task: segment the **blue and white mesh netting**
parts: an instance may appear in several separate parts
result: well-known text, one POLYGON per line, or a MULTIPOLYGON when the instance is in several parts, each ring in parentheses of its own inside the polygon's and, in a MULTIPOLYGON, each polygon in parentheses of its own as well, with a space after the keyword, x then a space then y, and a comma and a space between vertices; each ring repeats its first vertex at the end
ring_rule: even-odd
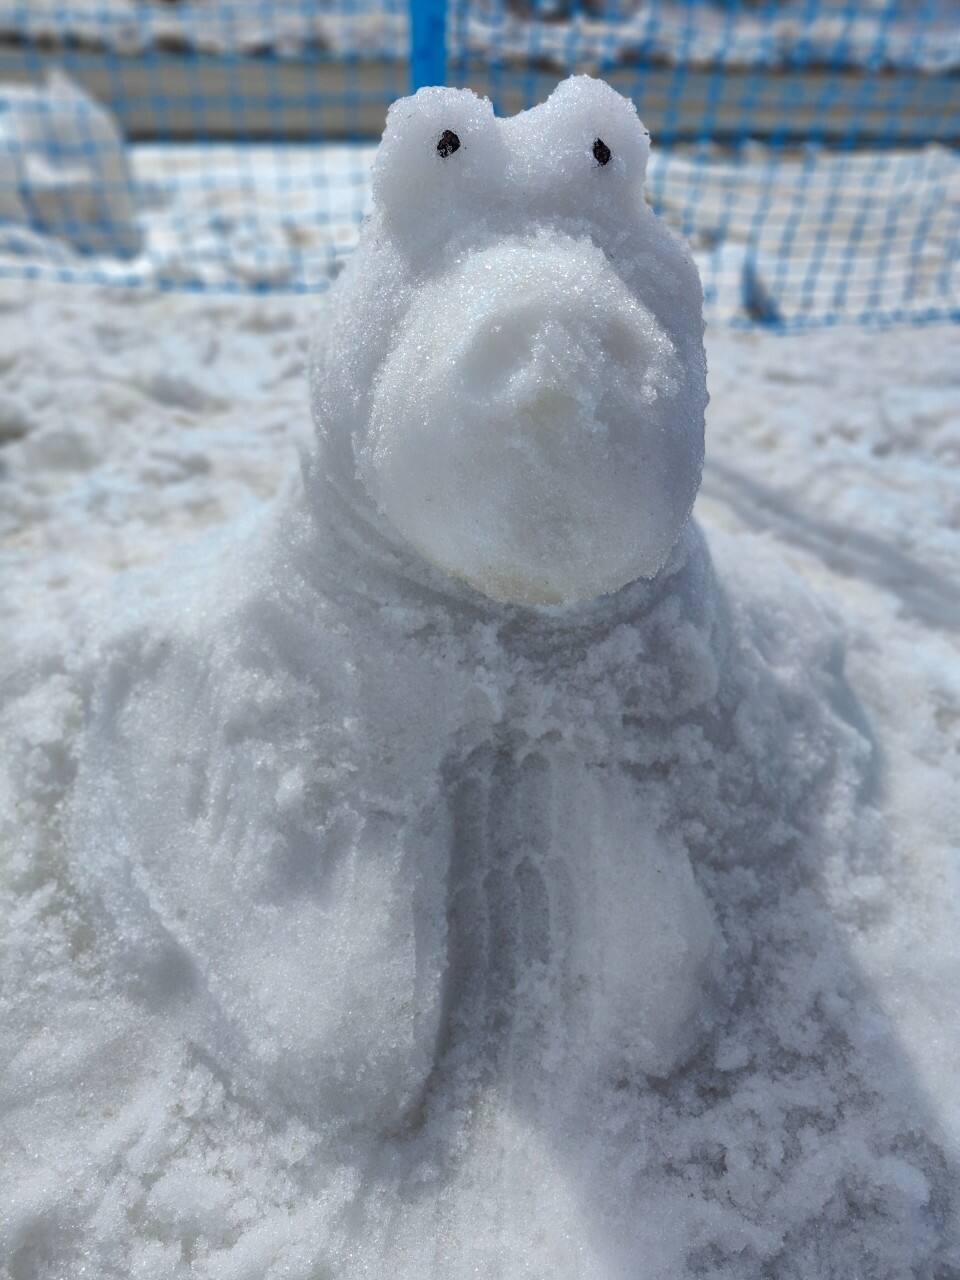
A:
POLYGON ((369 160, 389 102, 419 83, 470 84, 507 113, 541 100, 561 76, 580 70, 602 75, 634 99, 657 144, 647 192, 654 206, 691 240, 700 263, 710 318, 791 327, 851 320, 878 322, 960 317, 960 0, 446 0, 197 0, 179 3, 159 0, 0 0, 0 275, 191 288, 306 290, 324 287, 352 246, 367 201, 369 160))

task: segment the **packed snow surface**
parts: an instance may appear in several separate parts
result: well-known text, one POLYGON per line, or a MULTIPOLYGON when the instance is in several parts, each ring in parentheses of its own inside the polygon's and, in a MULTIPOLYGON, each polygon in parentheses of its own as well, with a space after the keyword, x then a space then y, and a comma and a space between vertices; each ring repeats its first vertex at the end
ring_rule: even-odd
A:
POLYGON ((690 256, 641 199, 649 141, 632 104, 600 82, 581 77, 565 81, 543 105, 504 122, 495 120, 490 103, 467 91, 428 89, 392 107, 373 176, 374 212, 332 300, 332 337, 319 356, 313 388, 325 457, 357 502, 371 494, 383 515, 425 558, 497 599, 536 603, 584 601, 659 571, 689 514, 701 475, 705 397, 701 287, 690 256))
MULTIPOLYGON (((797 1277, 950 1277, 960 1272, 958 929, 960 364, 955 330, 712 338, 710 444, 698 528, 684 518, 698 482, 702 397, 662 389, 701 375, 696 281, 681 250, 635 205, 649 253, 680 274, 673 315, 631 253, 611 252, 594 180, 625 178, 595 159, 593 142, 627 119, 598 86, 571 86, 551 109, 571 125, 554 203, 537 155, 524 151, 530 202, 514 196, 490 134, 489 175, 458 205, 383 149, 376 215, 318 323, 312 389, 319 430, 311 441, 303 386, 307 303, 286 299, 207 299, 6 286, 0 409, 1 731, 0 818, 4 913, 0 1042, 0 1265, 13 1280, 67 1276, 316 1280, 320 1277, 797 1277), (444 452, 435 408, 445 394, 466 413, 470 359, 496 369, 469 311, 463 275, 484 260, 503 311, 522 305, 583 343, 587 395, 572 412, 551 364, 511 341, 517 385, 555 376, 556 440, 541 405, 525 419, 537 441, 525 471, 482 456, 487 489, 506 485, 508 515, 554 460, 577 523, 593 494, 619 497, 614 473, 567 474, 571 439, 609 408, 590 376, 599 359, 642 438, 648 409, 663 412, 648 452, 675 450, 685 493, 635 529, 636 547, 668 543, 659 572, 586 599, 596 545, 588 520, 555 603, 530 601, 530 574, 490 495, 458 490, 481 533, 403 508, 404 484, 422 483, 404 447, 417 430, 442 488, 476 465, 469 439, 444 452), (544 241, 584 296, 533 285, 512 250, 544 241), (618 356, 629 341, 655 373, 657 397, 637 408, 618 356), (424 297, 442 311, 464 386, 439 364, 424 297), (427 389, 419 419, 391 368, 400 358, 427 389), (588 299, 609 298, 625 332, 603 327, 588 299), (476 574, 476 546, 492 547, 504 572, 476 574)), ((460 149, 428 152, 427 179, 455 184, 477 104, 448 95, 405 105, 396 147, 416 141, 416 117, 443 104, 460 149)), ((507 153, 531 122, 522 117, 495 127, 507 153)), ((507 449, 515 426, 490 416, 507 449)), ((547 545, 536 572, 556 571, 547 545)))
POLYGON ((137 205, 125 142, 112 116, 67 77, 56 71, 49 73, 45 87, 0 84, 0 221, 14 226, 28 224, 40 235, 69 243, 75 250, 129 257, 140 252, 142 237, 137 218, 137 205))

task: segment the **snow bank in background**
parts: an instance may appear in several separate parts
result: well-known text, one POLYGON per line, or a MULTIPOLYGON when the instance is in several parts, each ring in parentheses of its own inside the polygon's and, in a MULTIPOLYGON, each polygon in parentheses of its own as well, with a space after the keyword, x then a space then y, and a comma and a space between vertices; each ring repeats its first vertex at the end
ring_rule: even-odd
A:
POLYGON ((656 171, 651 196, 656 208, 672 225, 683 228, 695 250, 705 288, 705 306, 712 317, 792 323, 916 316, 942 309, 945 317, 960 310, 960 275, 957 264, 957 229, 960 218, 960 155, 935 144, 915 152, 866 151, 844 155, 813 149, 793 162, 776 163, 768 148, 750 143, 735 164, 719 157, 700 160, 676 153, 656 171))
MULTIPOLYGON (((837 0, 791 0, 773 7, 656 0, 588 0, 578 12, 567 0, 537 6, 525 0, 480 0, 465 6, 452 3, 451 43, 454 56, 495 54, 520 64, 533 60, 569 72, 573 55, 581 71, 642 59, 659 63, 764 68, 783 66, 891 68, 946 72, 960 63, 955 4, 950 0, 925 0, 920 12, 908 1, 853 5, 837 0)), ((61 0, 32 0, 30 5, 0 2, 0 32, 22 40, 66 42, 130 54, 152 49, 212 53, 274 54, 288 58, 324 52, 338 57, 407 58, 409 27, 407 5, 360 0, 321 5, 294 0, 248 5, 210 0, 173 6, 129 0, 74 0, 66 12, 61 0)))
POLYGON ((327 312, 320 335, 341 357, 314 384, 320 411, 347 387, 320 454, 295 475, 292 443, 306 443, 301 309, 291 301, 8 291, 0 485, 4 629, 15 638, 0 659, 0 835, 4 914, 0 1043, 0 1255, 16 1280, 78 1274, 222 1280, 505 1277, 816 1277, 948 1275, 960 1265, 957 799, 960 792, 956 480, 960 451, 954 331, 783 340, 715 338, 712 450, 703 509, 717 566, 689 525, 659 576, 599 601, 535 610, 491 601, 419 560, 377 516, 349 464, 368 380, 356 374, 384 357, 370 333, 405 304, 403 264, 383 236, 375 289, 358 291, 364 260, 341 283, 354 304, 327 312), (814 598, 784 560, 829 594, 843 621, 814 598))
POLYGON ((960 53, 955 4, 950 0, 917 6, 908 0, 850 5, 838 0, 786 0, 775 5, 701 2, 673 3, 668 0, 588 0, 580 8, 565 0, 553 4, 555 20, 544 22, 529 0, 478 0, 467 8, 464 22, 453 26, 462 46, 456 52, 482 58, 493 51, 516 67, 531 61, 563 71, 569 69, 572 55, 579 70, 596 71, 619 65, 667 65, 761 70, 776 68, 899 70, 946 73, 960 65, 960 53))
POLYGON ((211 54, 276 55, 283 58, 323 52, 337 57, 405 59, 409 37, 407 3, 396 0, 351 0, 345 4, 316 4, 301 0, 271 0, 267 3, 247 4, 217 0, 183 4, 141 3, 137 0, 74 0, 66 10, 61 0, 33 0, 29 7, 4 0, 0 3, 0 32, 15 39, 48 43, 78 43, 83 47, 111 50, 126 56, 157 50, 211 54))
POLYGON ((321 288, 338 273, 357 239, 360 224, 369 200, 369 172, 374 146, 339 145, 274 147, 242 144, 145 145, 129 148, 143 252, 132 258, 83 257, 66 238, 56 238, 16 225, 0 232, 0 273, 6 276, 30 273, 40 278, 180 288, 321 288))
POLYGON ((24 252, 23 235, 35 232, 60 239, 80 251, 129 257, 139 252, 142 238, 137 221, 136 201, 123 138, 109 113, 59 72, 51 72, 44 89, 16 86, 0 86, 0 251, 24 252))

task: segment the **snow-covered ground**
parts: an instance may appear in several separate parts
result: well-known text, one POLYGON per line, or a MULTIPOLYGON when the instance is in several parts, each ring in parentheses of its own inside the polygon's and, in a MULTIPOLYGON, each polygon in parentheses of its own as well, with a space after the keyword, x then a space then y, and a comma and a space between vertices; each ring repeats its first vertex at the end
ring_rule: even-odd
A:
MULTIPOLYGON (((709 539, 726 538, 725 558, 797 573, 836 616, 845 642, 851 709, 876 752, 867 805, 878 833, 872 865, 827 868, 822 881, 796 890, 787 915, 806 942, 769 936, 745 963, 776 971, 778 946, 791 963, 778 977, 785 1015, 778 1058, 754 1065, 721 1038, 704 1077, 650 1095, 649 1132, 674 1146, 645 1156, 662 1180, 637 1203, 647 1262, 636 1275, 829 1276, 949 1276, 959 1267, 960 913, 960 330, 937 327, 872 333, 851 329, 786 338, 709 332, 708 464, 697 514, 709 539)), ((183 543, 232 528, 297 476, 297 450, 311 435, 304 379, 311 300, 194 297, 5 283, 0 318, 0 579, 4 657, 2 740, 7 778, 4 880, 0 1254, 9 1277, 228 1277, 232 1280, 327 1276, 323 1258, 343 1252, 370 1175, 330 1152, 303 1118, 264 1115, 234 1095, 215 1064, 190 1049, 176 1018, 112 984, 109 939, 91 934, 55 851, 58 804, 74 773, 79 709, 70 673, 80 630, 120 569, 154 564, 183 543)), ((543 1195, 523 1202, 553 1249, 582 1231, 591 1196, 570 1182, 561 1151, 534 1157, 520 1132, 501 1135, 504 1182, 530 1197, 508 1152, 536 1171, 543 1195)), ((473 1223, 491 1275, 537 1275, 538 1250, 509 1213, 507 1223, 473 1223)), ((395 1231, 398 1251, 411 1226, 382 1169, 365 1231, 395 1231)))
MULTIPOLYGON (((299 464, 313 438, 306 382, 310 325, 335 321, 317 298, 179 293, 4 280, 0 301, 0 1278, 458 1280, 477 1273, 509 1280, 953 1278, 960 1265, 960 328, 834 329, 789 337, 708 329, 707 467, 695 511, 717 567, 714 587, 692 534, 646 600, 642 583, 590 641, 584 687, 564 683, 565 633, 447 593, 436 577, 400 578, 338 489, 299 464), (366 830, 384 851, 409 798, 438 771, 427 763, 447 721, 529 743, 503 776, 483 740, 450 790, 455 858, 430 877, 444 828, 415 827, 414 852, 377 870, 352 853, 366 830), (488 822, 527 852, 506 878, 495 860, 479 886, 469 860, 497 851, 488 822), (450 931, 446 1004, 429 984, 438 927, 450 931), (612 740, 631 753, 625 789, 605 754, 612 740), (407 1077, 420 1056, 434 1067, 413 1105, 407 1077), (592 753, 586 769, 565 754, 563 736, 592 753), (606 834, 628 833, 621 863, 606 834)), ((472 290, 471 276, 409 314, 406 371, 455 399, 532 352, 459 321, 472 290), (464 374, 448 382, 447 346, 464 374)), ((618 395, 623 345, 641 341, 670 398, 670 355, 608 283, 619 324, 598 339, 582 271, 605 278, 602 255, 575 260, 563 239, 552 248, 581 301, 545 294, 545 311, 574 317, 593 346, 564 350, 603 417, 597 367, 618 395)), ((420 242, 422 198, 448 234, 500 182, 496 149, 442 202, 429 199, 429 167, 398 143, 380 188, 393 216, 367 244, 420 242)), ((314 390, 339 386, 343 416, 364 402, 350 378, 397 287, 388 258, 314 390)), ((443 414, 421 421, 400 388, 380 406, 380 444, 367 461, 391 505, 409 432, 432 431, 430 466, 444 464, 443 414)), ((497 197, 523 216, 528 191, 551 193, 569 135, 558 105, 551 153, 515 148, 521 166, 497 197)), ((436 514, 398 510, 427 557, 468 573, 469 520, 446 540, 436 514)), ((565 420, 570 404, 521 377, 499 389, 530 422, 565 420)), ((478 511, 518 469, 481 453, 485 491, 458 490, 457 506, 478 511)), ((483 261, 506 301, 521 265, 501 249, 483 261)), ((616 493, 619 479, 564 469, 570 503, 589 481, 616 493)), ((212 204, 208 247, 232 225, 212 204)), ((491 529, 501 560, 511 555, 508 523, 491 529)), ((601 229, 609 198, 582 206, 601 229)), ((490 391, 466 402, 485 421, 490 391)), ((519 589, 497 563, 497 591, 519 589)))

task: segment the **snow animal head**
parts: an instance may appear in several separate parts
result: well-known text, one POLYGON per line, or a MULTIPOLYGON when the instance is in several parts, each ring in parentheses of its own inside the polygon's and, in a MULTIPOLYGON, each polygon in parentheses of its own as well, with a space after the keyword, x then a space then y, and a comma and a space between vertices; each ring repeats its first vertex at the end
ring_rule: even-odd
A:
POLYGON ((650 141, 632 103, 598 80, 575 76, 560 84, 546 103, 511 118, 495 119, 490 102, 466 90, 430 88, 393 104, 373 172, 373 211, 346 271, 331 292, 328 325, 312 371, 313 398, 325 469, 363 515, 433 565, 495 599, 530 605, 555 605, 590 599, 659 572, 689 515, 700 482, 706 397, 701 285, 689 253, 656 218, 641 196, 650 141))

